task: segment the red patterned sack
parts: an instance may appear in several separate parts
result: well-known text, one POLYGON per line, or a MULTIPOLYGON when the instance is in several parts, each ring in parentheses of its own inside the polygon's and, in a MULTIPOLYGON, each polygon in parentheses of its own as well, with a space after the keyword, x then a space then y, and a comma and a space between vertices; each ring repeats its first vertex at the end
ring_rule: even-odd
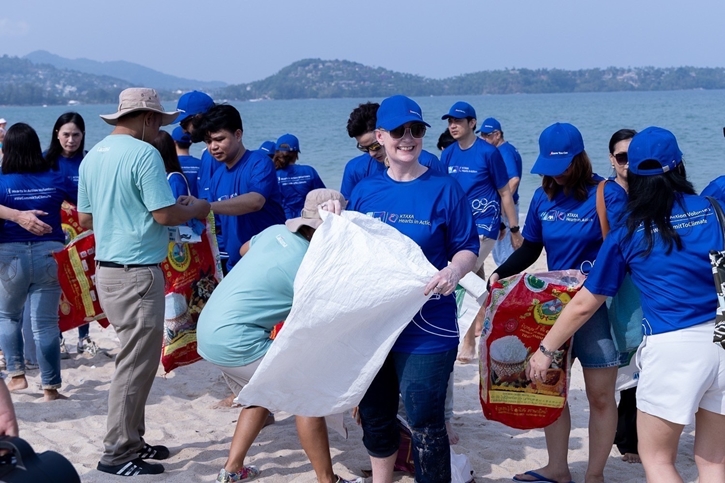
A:
POLYGON ((59 327, 62 332, 78 327, 96 319, 104 327, 108 327, 109 323, 102 311, 95 286, 95 239, 92 231, 86 231, 77 237, 62 250, 53 254, 58 266, 58 276, 62 291, 59 309, 59 327))
POLYGON ((519 429, 542 428, 556 421, 562 413, 566 400, 569 386, 570 346, 569 341, 561 347, 547 373, 547 378, 535 388, 526 377, 525 370, 528 359, 535 352, 564 307, 579 289, 585 278, 579 271, 570 270, 535 274, 521 274, 501 280, 492 286, 487 303, 484 322, 484 332, 480 340, 480 399, 485 417, 519 429))
POLYGON ((76 206, 66 201, 64 201, 61 206, 61 226, 65 236, 65 244, 67 244, 81 234, 89 230, 80 226, 79 218, 76 206))

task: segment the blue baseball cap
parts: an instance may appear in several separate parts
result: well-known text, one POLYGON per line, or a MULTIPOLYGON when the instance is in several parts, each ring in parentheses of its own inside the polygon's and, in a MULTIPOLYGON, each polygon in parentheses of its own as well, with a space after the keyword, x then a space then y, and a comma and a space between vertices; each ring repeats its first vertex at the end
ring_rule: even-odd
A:
POLYGON ((177 103, 177 110, 182 111, 175 121, 180 123, 193 116, 205 112, 215 105, 213 99, 205 93, 195 90, 183 94, 179 99, 177 103))
POLYGON ((276 143, 276 151, 293 152, 300 152, 299 141, 297 137, 291 134, 287 133, 279 137, 276 143))
POLYGON ((474 108, 468 103, 462 101, 458 101, 450 108, 448 114, 443 115, 441 119, 445 120, 449 118, 461 119, 472 118, 476 119, 476 113, 474 108))
POLYGON ((541 134, 539 140, 540 151, 538 157, 531 170, 531 173, 549 176, 558 176, 565 172, 571 163, 574 157, 584 151, 584 143, 580 132, 574 125, 567 123, 556 123, 546 128, 541 134))
POLYGON ((651 126, 638 133, 633 137, 628 149, 628 158, 629 162, 628 169, 632 173, 643 176, 652 176, 666 173, 677 167, 682 161, 682 153, 679 148, 675 137, 672 132, 662 128, 651 126), (650 160, 657 161, 661 167, 645 169, 640 169, 640 165, 644 162, 650 160))
POLYGON ((429 127, 431 126, 423 120, 421 107, 415 101, 403 95, 394 95, 383 100, 377 111, 377 117, 376 128, 387 130, 391 130, 410 122, 419 122, 424 124, 429 127))
POLYGON ((496 131, 501 131, 501 126, 499 122, 494 118, 488 118, 483 121, 480 129, 476 133, 490 134, 496 131))
POLYGON ((259 149, 259 150, 263 151, 269 156, 273 156, 276 151, 276 145, 274 141, 267 141, 263 142, 259 149))
POLYGON ((172 131, 171 136, 175 142, 180 143, 191 144, 191 138, 189 134, 183 130, 182 126, 178 126, 172 131))

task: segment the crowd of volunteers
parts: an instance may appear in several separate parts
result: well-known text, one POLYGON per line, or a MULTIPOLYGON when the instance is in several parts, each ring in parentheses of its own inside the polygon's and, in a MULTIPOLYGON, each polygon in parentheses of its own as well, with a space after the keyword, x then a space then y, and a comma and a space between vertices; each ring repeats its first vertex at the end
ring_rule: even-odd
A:
MULTIPOLYGON (((606 178, 594 172, 581 132, 571 123, 558 122, 542 129, 532 173, 542 176, 520 227, 518 189, 523 173, 523 160, 494 117, 480 122, 473 106, 460 100, 439 115, 449 126, 437 141, 440 157, 422 148, 430 126, 416 101, 401 94, 356 106, 348 117, 347 132, 362 153, 345 164, 340 192, 326 187, 314 167, 297 163, 302 154, 300 139, 289 132, 254 149, 246 148, 241 112, 198 91, 182 94, 174 111, 165 111, 154 89, 132 88, 122 91, 117 112, 101 116, 113 131, 93 147, 85 146, 85 120, 73 111, 58 117, 45 150, 35 130, 26 123, 1 124, 0 227, 0 347, 7 379, 0 387, 0 434, 17 435, 18 427, 9 393, 29 388, 25 372, 39 370, 44 401, 68 397, 62 394, 61 359, 71 356, 57 322, 61 293, 54 254, 69 241, 61 226, 61 204, 76 204, 80 226, 93 230, 96 242, 96 285, 100 303, 121 344, 108 394, 107 430, 97 470, 126 477, 162 473, 170 449, 145 442, 145 405, 159 365, 164 327, 164 272, 159 268, 167 253, 169 227, 213 218, 224 277, 202 310, 197 325, 198 354, 222 373, 234 396, 250 381, 273 342, 269 335, 292 311, 295 277, 325 211, 335 216, 346 210, 367 214, 395 228, 418 245, 437 272, 422 290, 429 298, 399 336, 355 411, 375 483, 390 483, 400 444, 399 414, 403 414, 410 432, 416 483, 451 482, 451 446, 459 439, 452 427, 454 363, 476 360, 476 338, 482 331, 480 316, 465 334, 459 333, 455 290, 468 272, 492 283, 527 270, 544 252, 549 271, 580 270, 587 279, 528 361, 526 375, 533 384, 544 380, 556 350, 572 338, 572 355, 582 366, 589 411, 586 483, 604 483, 608 457, 615 442, 626 461, 642 463, 648 482, 682 482, 674 464, 683 427, 695 423, 694 460, 702 483, 725 482, 725 348, 712 342, 718 304, 708 252, 725 249, 725 240, 713 204, 725 203, 725 176, 716 179, 698 196, 687 176, 683 155, 672 131, 649 126, 638 132, 626 126, 612 135, 608 152, 612 170, 606 178), (638 387, 622 392, 618 409, 615 385, 624 352, 613 335, 606 302, 628 282, 639 292, 643 336, 635 357, 640 370, 638 387), (192 143, 206 143, 200 159, 189 154, 192 143), (486 275, 483 263, 491 253, 498 268, 486 275)), ((250 480, 261 474, 257 467, 245 464, 247 453, 262 428, 275 420, 267 408, 252 406, 241 409, 227 461, 215 480, 224 483, 250 480)), ((512 477, 516 482, 572 482, 568 459, 571 413, 566 405, 561 418, 544 429, 548 462, 512 477)), ((333 472, 325 418, 296 416, 299 439, 320 483, 349 482, 333 472)), ((76 353, 92 357, 100 351, 86 325, 79 326, 76 353)))

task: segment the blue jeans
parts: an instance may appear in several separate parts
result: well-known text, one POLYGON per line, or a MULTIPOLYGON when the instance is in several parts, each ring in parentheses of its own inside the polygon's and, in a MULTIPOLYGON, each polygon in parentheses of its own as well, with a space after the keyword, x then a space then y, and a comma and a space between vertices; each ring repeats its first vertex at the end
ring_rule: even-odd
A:
POLYGON ((450 450, 445 424, 444 410, 448 383, 458 348, 445 352, 433 354, 414 354, 391 352, 367 391, 359 406, 363 432, 363 444, 372 457, 384 458, 396 453, 400 443, 400 435, 397 422, 398 396, 402 397, 411 431, 415 469, 415 481, 419 483, 432 483, 451 482, 450 450))
POLYGON ((27 300, 29 304, 31 323, 41 375, 41 384, 44 389, 58 389, 61 384, 58 309, 61 292, 57 274, 57 265, 51 254, 63 248, 62 242, 44 241, 37 242, 0 243, 0 346, 5 354, 8 374, 12 377, 25 374, 22 328, 23 308, 27 300))

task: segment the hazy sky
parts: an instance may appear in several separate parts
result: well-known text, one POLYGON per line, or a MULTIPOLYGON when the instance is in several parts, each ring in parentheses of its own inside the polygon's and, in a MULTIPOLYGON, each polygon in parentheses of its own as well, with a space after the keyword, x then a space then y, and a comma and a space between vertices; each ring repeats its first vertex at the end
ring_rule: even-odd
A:
POLYGON ((414 1, 370 0, 366 2, 343 0, 173 0, 127 0, 118 3, 99 0, 21 0, 0 2, 0 54, 21 56, 40 48, 68 58, 84 57, 98 61, 126 60, 182 77, 238 83, 261 79, 302 58, 343 59, 436 78, 478 71, 511 67, 572 69, 614 66, 680 66, 725 67, 725 0, 680 1, 670 0, 418 0, 414 1))

